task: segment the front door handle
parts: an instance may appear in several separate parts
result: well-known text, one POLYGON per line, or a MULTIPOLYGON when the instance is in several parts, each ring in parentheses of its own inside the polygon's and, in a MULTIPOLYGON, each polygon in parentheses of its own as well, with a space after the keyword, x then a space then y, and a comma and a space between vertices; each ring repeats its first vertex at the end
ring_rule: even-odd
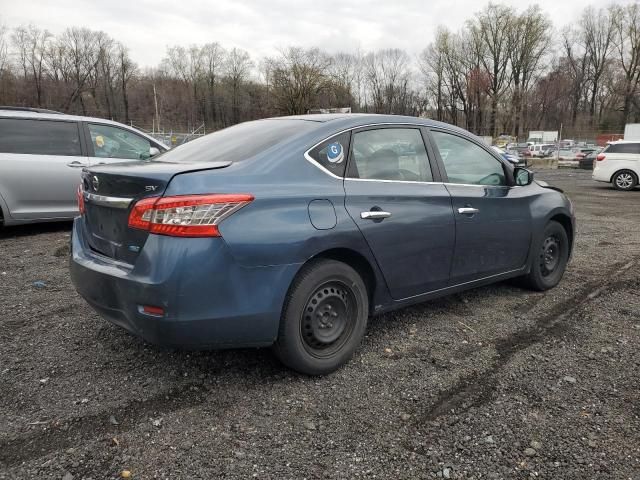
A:
POLYGON ((459 214, 469 215, 473 215, 479 212, 479 209, 474 208, 470 207, 462 207, 457 209, 459 214))
POLYGON ((67 166, 76 168, 85 167, 89 165, 78 161, 71 161, 73 162, 67 163, 67 166))
POLYGON ((382 219, 390 217, 392 215, 390 212, 380 211, 366 211, 361 213, 360 215, 362 219, 382 219))

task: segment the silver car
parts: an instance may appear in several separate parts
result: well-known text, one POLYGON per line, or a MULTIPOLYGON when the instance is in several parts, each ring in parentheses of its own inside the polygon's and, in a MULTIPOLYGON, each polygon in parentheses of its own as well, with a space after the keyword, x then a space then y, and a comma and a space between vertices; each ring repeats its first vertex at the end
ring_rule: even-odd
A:
POLYGON ((76 193, 83 167, 149 158, 168 150, 166 146, 149 136, 135 129, 119 123, 103 119, 68 115, 46 110, 10 107, 0 107, 0 224, 9 225, 72 219, 78 212, 76 193))

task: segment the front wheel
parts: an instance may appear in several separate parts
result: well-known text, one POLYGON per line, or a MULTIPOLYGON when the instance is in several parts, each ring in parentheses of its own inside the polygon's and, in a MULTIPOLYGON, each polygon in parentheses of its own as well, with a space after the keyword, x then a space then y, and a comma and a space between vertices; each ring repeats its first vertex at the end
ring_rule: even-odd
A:
POLYGON ((638 183, 638 179, 636 175, 631 171, 623 170, 615 174, 612 179, 612 183, 615 188, 619 190, 628 191, 634 189, 638 183))
POLYGON ((366 286, 358 273, 352 268, 344 263, 332 260, 313 260, 300 271, 290 288, 285 301, 277 340, 274 346, 275 353, 285 365, 298 372, 310 375, 320 375, 329 373, 337 369, 349 360, 361 342, 365 332, 368 315, 368 298, 366 286))
POLYGON ((543 233, 541 242, 537 245, 531 269, 528 275, 523 278, 524 282, 529 288, 540 291, 544 291, 554 287, 559 283, 565 271, 569 256, 569 242, 567 232, 561 224, 555 221, 550 221, 546 226, 543 233))

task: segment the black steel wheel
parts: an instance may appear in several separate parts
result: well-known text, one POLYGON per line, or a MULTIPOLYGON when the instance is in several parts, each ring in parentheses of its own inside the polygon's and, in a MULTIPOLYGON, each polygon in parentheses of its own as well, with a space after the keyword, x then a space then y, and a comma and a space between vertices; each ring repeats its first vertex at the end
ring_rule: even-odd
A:
POLYGON ((540 265, 540 270, 543 277, 547 277, 555 272, 560 263, 561 255, 561 241, 557 236, 552 234, 544 239, 539 255, 540 265))
POLYGON ((532 264, 530 272, 523 278, 525 285, 535 290, 542 291, 552 288, 559 283, 565 271, 569 256, 569 241, 567 233, 563 226, 559 223, 555 221, 550 221, 546 226, 543 232, 540 242, 536 248, 536 255, 532 264))
POLYGON ((353 329, 357 315, 356 301, 353 293, 349 286, 337 281, 332 281, 320 286, 310 297, 305 307, 300 324, 301 332, 305 347, 310 354, 321 357, 331 356, 342 347, 344 341, 348 339, 353 329))
POLYGON ((284 364, 297 371, 311 375, 321 375, 336 370, 350 358, 360 343, 365 331, 368 314, 368 297, 366 287, 360 275, 351 267, 341 262, 321 259, 313 261, 304 267, 293 282, 286 299, 277 340, 274 346, 276 354, 284 364))

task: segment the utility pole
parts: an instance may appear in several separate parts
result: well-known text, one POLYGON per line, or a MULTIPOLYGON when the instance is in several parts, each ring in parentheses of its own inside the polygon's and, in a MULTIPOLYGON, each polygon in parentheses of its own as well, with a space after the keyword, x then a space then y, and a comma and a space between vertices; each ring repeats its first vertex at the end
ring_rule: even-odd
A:
POLYGON ((155 82, 154 84, 153 82, 154 106, 155 104, 155 126, 157 126, 158 130, 159 133, 160 131, 160 121, 159 116, 157 98, 155 82))
POLYGON ((557 148, 556 153, 557 161, 559 161, 560 153, 559 155, 561 140, 562 142, 562 134, 563 124, 561 123, 560 127, 559 136, 557 144, 557 148))

